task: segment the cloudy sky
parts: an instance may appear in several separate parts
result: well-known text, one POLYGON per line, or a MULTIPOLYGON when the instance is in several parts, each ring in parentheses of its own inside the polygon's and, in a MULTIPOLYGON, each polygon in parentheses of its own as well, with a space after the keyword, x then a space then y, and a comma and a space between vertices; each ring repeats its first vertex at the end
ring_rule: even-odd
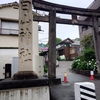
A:
MULTIPOLYGON (((57 31, 57 37, 63 39, 61 40, 68 38, 68 37, 72 39, 79 38, 78 26, 72 25, 67 25, 57 24, 56 33, 57 31)), ((71 6, 85 8, 86 8, 95 0, 44 0, 47 1, 60 4, 71 6)), ((48 26, 49 28, 48 23, 39 23, 41 26, 42 30, 45 30, 43 32, 39 32, 39 42, 41 42, 46 43, 48 40, 47 41, 48 37, 48 26)), ((13 2, 17 1, 17 2, 20 0, 1 0, 0 3, 0 4, 13 2)), ((61 15, 57 14, 57 16, 64 18, 68 18, 67 19, 71 17, 68 15, 61 15)), ((43 13, 47 14, 48 13, 37 11, 42 14, 42 13, 45 14, 43 13)))

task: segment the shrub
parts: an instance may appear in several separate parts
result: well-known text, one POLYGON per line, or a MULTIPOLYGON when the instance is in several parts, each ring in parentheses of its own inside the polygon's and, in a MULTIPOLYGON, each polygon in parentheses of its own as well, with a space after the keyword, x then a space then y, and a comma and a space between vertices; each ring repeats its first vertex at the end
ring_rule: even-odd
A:
POLYGON ((79 60, 84 61, 84 57, 85 56, 81 55, 75 58, 77 59, 74 60, 81 59, 79 60))
POLYGON ((94 59, 96 59, 94 50, 91 48, 87 48, 89 49, 85 49, 83 53, 84 56, 84 60, 87 61, 94 59))
POLYGON ((72 68, 73 69, 77 67, 78 65, 79 64, 75 61, 74 61, 71 66, 72 68))
POLYGON ((45 63, 44 68, 44 72, 47 73, 48 71, 48 67, 45 63))
POLYGON ((95 60, 93 58, 92 60, 87 62, 87 69, 90 70, 94 70, 94 72, 97 68, 96 67, 97 64, 95 60))
POLYGON ((81 64, 78 64, 76 68, 80 70, 81 68, 81 64))
POLYGON ((73 68, 71 69, 76 68, 82 70, 92 70, 97 71, 97 66, 96 68, 97 63, 96 62, 95 53, 93 49, 89 48, 87 49, 85 49, 82 55, 77 57, 73 62, 71 67, 73 68))
POLYGON ((87 62, 86 61, 82 61, 81 64, 81 69, 83 70, 87 70, 87 62))
POLYGON ((75 59, 71 66, 72 68, 72 69, 77 67, 79 65, 80 61, 80 59, 76 59, 76 61, 75 59))
POLYGON ((60 56, 57 55, 57 60, 60 61, 60 56))

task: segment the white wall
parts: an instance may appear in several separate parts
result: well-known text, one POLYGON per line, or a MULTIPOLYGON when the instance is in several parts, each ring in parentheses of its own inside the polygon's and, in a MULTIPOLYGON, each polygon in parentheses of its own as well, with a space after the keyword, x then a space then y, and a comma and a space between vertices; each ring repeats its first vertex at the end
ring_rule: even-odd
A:
POLYGON ((31 23, 33 24, 32 31, 32 36, 33 42, 32 40, 33 46, 33 70, 36 71, 35 69, 36 65, 35 67, 36 63, 35 65, 36 62, 35 60, 36 58, 35 57, 39 55, 38 44, 38 26, 37 28, 38 23, 37 22, 33 22, 35 23, 31 23))
POLYGON ((18 57, 13 57, 12 60, 12 71, 11 76, 12 78, 14 74, 18 72, 18 57))
POLYGON ((12 64, 12 57, 18 57, 18 49, 0 49, 0 79, 4 79, 4 74, 2 74, 6 72, 5 71, 3 67, 5 67, 5 64, 9 63, 12 64))
POLYGON ((18 36, 9 36, 11 35, 8 36, 4 35, 0 35, 0 47, 18 47, 18 36))
POLYGON ((34 70, 38 75, 39 76, 43 76, 44 74, 44 61, 45 63, 44 57, 40 56, 35 56, 35 62, 34 67, 35 65, 35 70, 34 70))
POLYGON ((38 27, 38 22, 34 22, 32 23, 33 25, 33 30, 32 28, 33 32, 32 31, 33 36, 32 34, 33 41, 32 44, 33 42, 33 71, 35 71, 36 72, 38 76, 43 76, 44 74, 44 58, 40 56, 39 55, 38 39, 38 29, 37 25, 38 27))
POLYGON ((4 8, 0 8, 0 20, 1 18, 6 19, 7 19, 11 20, 9 19, 14 20, 18 20, 19 16, 18 17, 19 13, 19 10, 17 9, 12 8, 14 7, 4 7, 6 8, 2 7, 4 8))
MULTIPOLYGON (((44 57, 40 56, 36 55, 38 56, 33 57, 35 58, 34 61, 34 67, 35 65, 34 69, 35 73, 37 73, 38 76, 43 76, 44 74, 44 60, 45 62, 44 57)), ((12 62, 12 78, 14 74, 18 72, 18 57, 13 57, 12 60, 13 64, 12 62)))

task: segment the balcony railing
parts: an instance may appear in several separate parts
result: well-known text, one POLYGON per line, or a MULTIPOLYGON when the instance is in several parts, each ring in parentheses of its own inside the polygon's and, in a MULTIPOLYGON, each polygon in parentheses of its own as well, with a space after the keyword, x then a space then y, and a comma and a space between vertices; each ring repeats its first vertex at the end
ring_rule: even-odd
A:
POLYGON ((0 28, 0 34, 9 34, 18 35, 18 30, 16 29, 12 29, 0 28))

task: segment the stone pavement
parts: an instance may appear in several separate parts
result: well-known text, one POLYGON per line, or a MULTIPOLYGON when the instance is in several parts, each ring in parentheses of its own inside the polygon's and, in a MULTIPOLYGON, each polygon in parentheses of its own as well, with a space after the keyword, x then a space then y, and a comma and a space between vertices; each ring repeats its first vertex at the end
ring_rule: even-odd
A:
POLYGON ((57 70, 56 74, 57 72, 57 79, 59 76, 63 82, 64 75, 64 72, 67 72, 67 78, 69 82, 68 83, 64 83, 62 82, 60 85, 52 86, 51 87, 51 98, 52 96, 51 100, 75 100, 74 93, 74 83, 79 82, 93 82, 95 84, 96 90, 96 94, 97 100, 100 100, 100 80, 94 79, 96 80, 90 80, 90 78, 89 77, 74 73, 70 71, 70 67, 72 62, 70 61, 62 61, 64 62, 59 62, 59 65, 61 66, 57 67, 56 72, 57 70))

